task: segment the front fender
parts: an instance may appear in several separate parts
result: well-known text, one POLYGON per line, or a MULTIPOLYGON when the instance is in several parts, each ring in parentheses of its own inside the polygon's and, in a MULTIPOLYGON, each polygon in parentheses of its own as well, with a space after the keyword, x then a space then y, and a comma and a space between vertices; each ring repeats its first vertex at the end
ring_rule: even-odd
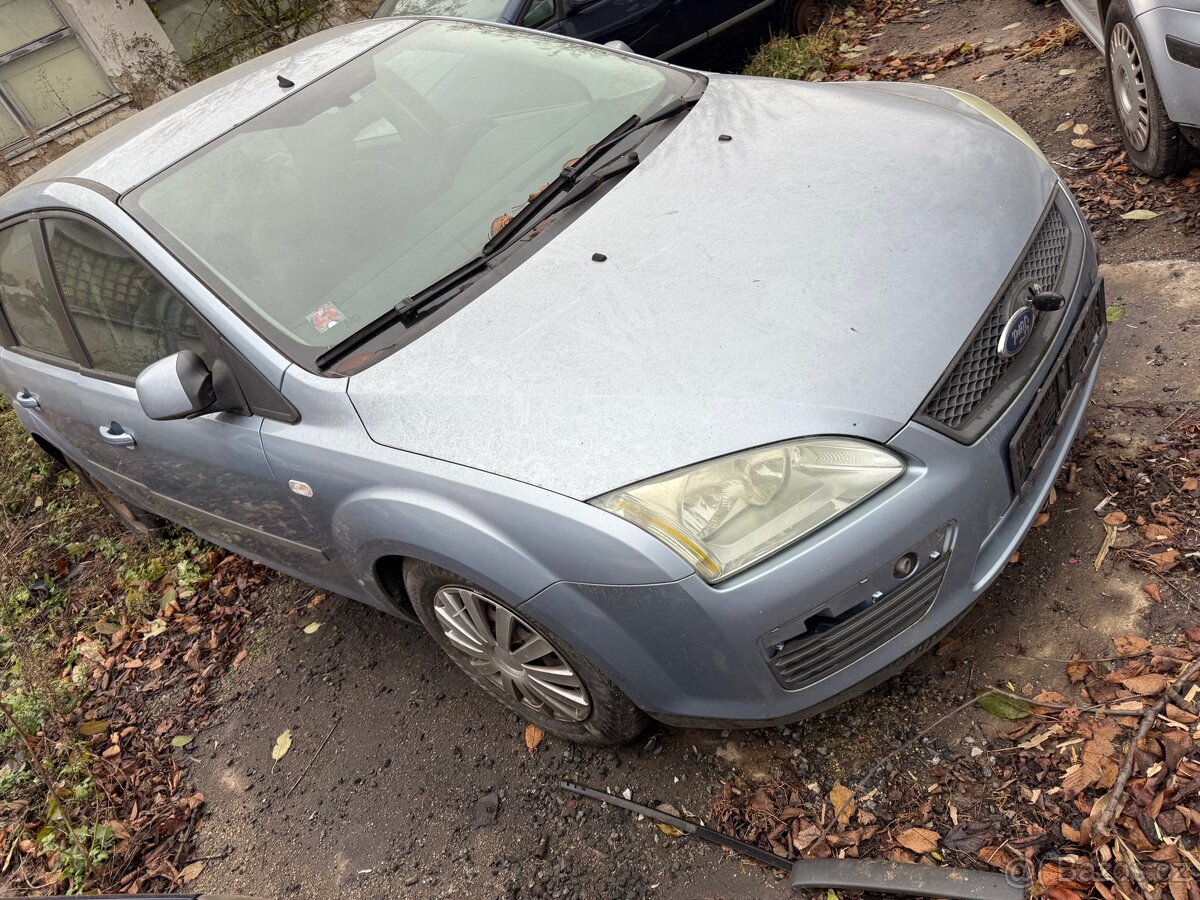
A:
POLYGON ((617 517, 580 502, 538 490, 535 497, 521 497, 523 485, 511 483, 512 492, 487 494, 458 484, 457 490, 444 482, 438 489, 379 487, 358 492, 340 503, 333 517, 333 539, 338 551, 374 604, 386 606, 391 602, 374 576, 377 562, 383 557, 400 556, 432 563, 464 576, 513 606, 520 605, 552 584, 566 580, 590 583, 643 584, 677 580, 691 573, 690 567, 663 546, 617 517))

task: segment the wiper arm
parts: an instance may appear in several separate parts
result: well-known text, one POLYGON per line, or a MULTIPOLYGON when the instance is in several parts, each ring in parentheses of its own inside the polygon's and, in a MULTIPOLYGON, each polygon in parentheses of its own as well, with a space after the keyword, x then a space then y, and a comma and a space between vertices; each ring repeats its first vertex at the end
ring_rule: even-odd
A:
POLYGON ((425 309, 434 302, 445 302, 455 288, 459 288, 486 269, 489 261, 487 256, 479 255, 416 294, 403 300, 368 324, 327 349, 315 359, 316 368, 324 370, 396 324, 409 324, 425 309))
POLYGON ((574 187, 582 175, 610 150, 633 132, 676 116, 694 106, 700 99, 699 95, 682 96, 645 119, 637 115, 632 116, 607 135, 602 138, 571 164, 563 168, 558 176, 545 187, 530 201, 484 245, 482 251, 485 256, 503 247, 525 231, 527 227, 542 218, 543 211, 550 207, 556 197, 574 187))

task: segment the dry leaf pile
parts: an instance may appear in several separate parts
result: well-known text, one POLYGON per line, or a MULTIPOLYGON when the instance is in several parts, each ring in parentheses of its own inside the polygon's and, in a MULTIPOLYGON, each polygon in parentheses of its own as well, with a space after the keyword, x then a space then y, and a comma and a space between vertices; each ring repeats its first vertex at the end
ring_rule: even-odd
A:
POLYGON ((64 718, 61 733, 28 735, 26 751, 37 759, 62 761, 64 757, 89 786, 86 797, 42 770, 53 791, 39 789, 28 798, 0 803, 0 873, 32 893, 59 893, 63 888, 63 853, 85 854, 91 862, 77 873, 91 888, 124 892, 172 890, 198 876, 205 863, 190 861, 191 841, 203 811, 204 797, 188 784, 186 749, 211 716, 210 684, 245 657, 242 640, 266 570, 242 558, 214 550, 201 557, 203 574, 186 588, 176 589, 174 570, 150 587, 160 599, 156 618, 98 622, 61 642, 54 655, 63 665, 58 677, 83 689, 87 699, 64 718))
POLYGON ((1029 878, 1033 896, 1067 900, 1096 896, 1110 899, 1169 896, 1174 900, 1199 900, 1197 844, 1200 833, 1200 686, 1200 630, 1197 626, 1176 646, 1154 645, 1140 637, 1117 638, 1114 657, 1108 662, 1077 660, 1065 668, 1078 695, 1070 698, 1047 690, 1029 699, 1005 698, 988 710, 1013 721, 984 756, 966 755, 931 766, 899 767, 878 784, 836 785, 827 792, 798 778, 754 786, 740 780, 725 784, 711 811, 718 828, 789 858, 867 857, 1008 871, 1029 878))

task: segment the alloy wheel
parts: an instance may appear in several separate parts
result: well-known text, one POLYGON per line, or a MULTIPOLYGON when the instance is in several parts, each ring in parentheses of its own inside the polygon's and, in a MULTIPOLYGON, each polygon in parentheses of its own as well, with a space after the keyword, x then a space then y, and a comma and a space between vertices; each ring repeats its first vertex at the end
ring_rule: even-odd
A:
POLYGON ((581 679, 552 642, 527 621, 481 592, 466 586, 448 585, 437 591, 433 603, 439 626, 452 647, 465 657, 471 671, 486 678, 504 693, 531 709, 565 722, 581 722, 591 714, 591 702, 581 679))
POLYGON ((1150 111, 1145 74, 1137 45, 1132 32, 1124 22, 1117 22, 1110 35, 1109 66, 1118 115, 1123 129, 1131 146, 1138 151, 1145 150, 1149 143, 1150 133, 1150 111))

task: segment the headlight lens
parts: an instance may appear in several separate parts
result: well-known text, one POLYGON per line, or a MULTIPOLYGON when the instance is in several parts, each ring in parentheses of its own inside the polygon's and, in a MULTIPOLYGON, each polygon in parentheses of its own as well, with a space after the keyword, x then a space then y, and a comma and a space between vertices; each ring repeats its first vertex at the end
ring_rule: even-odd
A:
POLYGON ((905 468, 900 458, 881 446, 850 438, 809 438, 756 449, 683 469, 598 497, 590 502, 630 521, 659 538, 689 562, 710 584, 732 576, 796 541, 860 503, 899 477, 905 468))

